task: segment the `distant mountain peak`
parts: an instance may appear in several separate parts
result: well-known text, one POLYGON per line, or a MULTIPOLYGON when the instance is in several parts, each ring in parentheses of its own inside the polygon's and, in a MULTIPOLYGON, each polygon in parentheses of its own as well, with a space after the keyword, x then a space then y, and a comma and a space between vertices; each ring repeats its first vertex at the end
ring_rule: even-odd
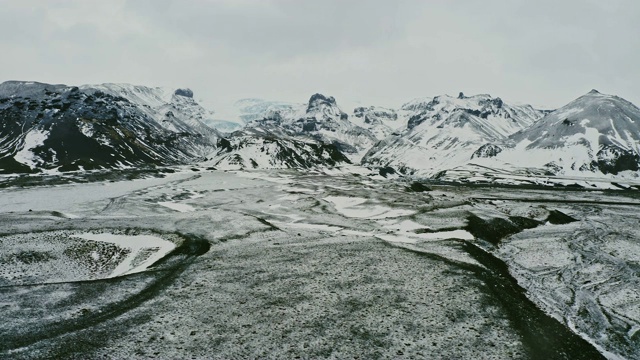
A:
POLYGON ((307 110, 308 112, 323 105, 332 106, 337 106, 336 101, 334 97, 330 96, 326 96, 322 94, 318 93, 312 95, 309 100, 307 110))
POLYGON ((593 89, 587 94, 601 94, 598 90, 594 89, 593 89))
POLYGON ((193 98, 193 94, 194 95, 192 90, 188 88, 180 88, 175 90, 174 95, 186 97, 191 98, 193 98))

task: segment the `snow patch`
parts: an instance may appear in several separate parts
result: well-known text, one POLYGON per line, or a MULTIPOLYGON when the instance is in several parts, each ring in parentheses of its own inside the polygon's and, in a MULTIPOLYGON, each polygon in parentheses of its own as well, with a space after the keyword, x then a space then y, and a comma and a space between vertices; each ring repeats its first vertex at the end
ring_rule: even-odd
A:
POLYGON ((175 248, 175 244, 171 242, 155 236, 147 235, 137 235, 133 236, 125 235, 119 235, 107 233, 98 234, 90 233, 85 233, 72 236, 81 239, 111 243, 123 248, 131 250, 129 254, 116 268, 107 278, 111 278, 128 274, 138 273, 145 270, 154 263, 162 258, 175 248), (153 254, 143 261, 138 264, 134 264, 134 259, 144 250, 156 250, 153 254))
POLYGON ((286 227, 294 229, 307 229, 311 230, 331 232, 335 232, 339 231, 343 229, 342 227, 333 226, 324 224, 315 224, 307 223, 291 222, 291 223, 276 221, 271 221, 274 225, 278 225, 280 227, 286 227))
POLYGON ((384 221, 379 221, 385 228, 399 231, 404 232, 408 232, 413 231, 419 229, 423 229, 427 227, 411 220, 405 220, 398 222, 394 220, 389 221, 389 220, 384 221))
POLYGON ((42 146, 44 141, 49 137, 49 131, 33 129, 27 133, 24 139, 24 144, 21 150, 16 153, 14 157, 15 160, 32 168, 35 168, 39 159, 38 158, 33 151, 36 147, 42 146))
POLYGON ((367 206, 361 206, 369 200, 356 197, 350 197, 330 196, 323 198, 324 200, 332 203, 338 212, 348 217, 360 218, 379 219, 398 217, 411 215, 415 213, 415 211, 402 209, 395 209, 379 205, 367 204, 367 206))
POLYGON ((474 236, 465 230, 453 230, 451 231, 445 231, 419 234, 405 233, 389 234, 375 235, 378 237, 386 241, 394 242, 409 243, 415 244, 421 241, 435 241, 451 239, 473 240, 474 236))
POLYGON ((195 211, 195 208, 187 204, 178 203, 172 202, 158 202, 159 205, 166 207, 179 212, 191 212, 195 211))

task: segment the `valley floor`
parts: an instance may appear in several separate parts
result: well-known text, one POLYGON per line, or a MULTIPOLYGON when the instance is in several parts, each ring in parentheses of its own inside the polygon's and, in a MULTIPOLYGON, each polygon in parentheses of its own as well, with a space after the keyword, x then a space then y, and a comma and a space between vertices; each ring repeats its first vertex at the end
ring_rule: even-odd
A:
POLYGON ((53 180, 44 185, 0 189, 0 308, 4 317, 0 327, 0 358, 42 358, 386 358, 553 359, 640 358, 640 229, 640 200, 632 191, 580 191, 431 185, 431 191, 409 192, 407 182, 374 179, 363 174, 281 171, 227 172, 199 169, 186 169, 156 177, 125 180, 113 178, 87 183, 53 180))

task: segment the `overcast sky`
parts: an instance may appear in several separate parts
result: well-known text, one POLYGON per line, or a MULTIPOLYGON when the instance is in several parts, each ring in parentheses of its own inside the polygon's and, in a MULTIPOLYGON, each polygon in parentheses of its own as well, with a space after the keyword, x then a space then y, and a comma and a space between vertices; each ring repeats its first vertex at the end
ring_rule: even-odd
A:
POLYGON ((539 0, 533 1, 499 0, 386 1, 372 0, 180 0, 75 0, 5 0, 0 2, 1 55, 0 60, 0 80, 28 80, 75 85, 90 83, 123 82, 153 86, 189 87, 194 90, 196 99, 205 99, 215 107, 222 107, 237 99, 252 97, 303 103, 315 92, 333 95, 344 108, 357 104, 396 107, 413 98, 462 92, 466 94, 487 93, 508 100, 550 108, 559 107, 594 88, 606 93, 617 94, 640 106, 640 0, 539 0))

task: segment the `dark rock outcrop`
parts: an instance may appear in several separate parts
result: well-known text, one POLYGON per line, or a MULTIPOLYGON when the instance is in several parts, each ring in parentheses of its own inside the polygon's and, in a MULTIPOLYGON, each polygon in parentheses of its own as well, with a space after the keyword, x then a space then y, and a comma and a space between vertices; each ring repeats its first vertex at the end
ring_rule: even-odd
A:
POLYGON ((492 144, 486 144, 482 146, 472 154, 471 159, 476 158, 489 158, 494 157, 504 150, 500 147, 500 146, 492 144))
POLYGON ((191 98, 193 98, 193 91, 190 89, 186 88, 182 89, 183 88, 175 90, 174 94, 180 96, 191 98))
POLYGON ((592 162, 592 166, 598 169, 605 174, 618 174, 619 172, 628 170, 633 171, 639 170, 640 156, 636 153, 621 148, 614 145, 603 145, 596 155, 597 159, 592 162))
POLYGON ((313 109, 318 108, 323 105, 331 106, 335 106, 336 102, 335 98, 331 96, 327 97, 321 94, 317 93, 310 97, 308 104, 307 111, 308 112, 312 111, 313 109))

